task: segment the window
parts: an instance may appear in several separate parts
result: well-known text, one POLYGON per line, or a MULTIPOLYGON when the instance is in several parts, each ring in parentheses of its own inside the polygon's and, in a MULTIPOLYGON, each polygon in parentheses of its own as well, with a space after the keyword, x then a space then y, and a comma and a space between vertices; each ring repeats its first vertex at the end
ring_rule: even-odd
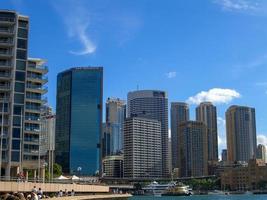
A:
POLYGON ((18 39, 17 42, 17 48, 27 49, 27 40, 23 39, 18 39))
POLYGON ((12 149, 15 150, 19 150, 20 148, 20 141, 18 140, 12 140, 12 149))
POLYGON ((24 94, 15 94, 14 97, 14 102, 20 104, 24 104, 24 94))
POLYGON ((27 28, 28 26, 28 22, 26 21, 19 20, 19 27, 27 28))
POLYGON ((13 126, 21 126, 21 117, 19 116, 14 116, 13 119, 13 126))
POLYGON ((16 71, 16 80, 21 81, 25 81, 25 72, 22 72, 16 71))
POLYGON ((14 115, 21 115, 22 107, 23 106, 15 105, 14 106, 14 112, 13 110, 14 115))
POLYGON ((11 161, 15 162, 19 162, 20 155, 19 152, 13 151, 12 150, 11 157, 11 161))
POLYGON ((15 85, 15 92, 19 92, 24 93, 25 88, 25 84, 24 83, 16 82, 15 85))
POLYGON ((28 34, 28 31, 25 29, 23 29, 19 28, 18 31, 18 37, 25 38, 27 38, 28 34))
POLYGON ((27 56, 26 50, 17 50, 17 58, 20 59, 26 60, 27 56))
POLYGON ((25 70, 26 68, 26 61, 22 61, 18 60, 16 62, 16 69, 21 70, 25 70))
POLYGON ((20 128, 13 128, 13 135, 12 133, 13 138, 20 138, 20 128))

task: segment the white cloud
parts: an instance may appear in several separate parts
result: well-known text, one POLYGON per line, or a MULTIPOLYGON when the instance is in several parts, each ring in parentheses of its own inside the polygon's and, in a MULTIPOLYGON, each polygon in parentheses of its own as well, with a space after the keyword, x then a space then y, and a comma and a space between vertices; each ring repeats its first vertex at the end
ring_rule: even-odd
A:
POLYGON ((174 71, 170 71, 172 72, 169 72, 165 74, 167 77, 167 78, 171 79, 176 77, 177 73, 174 71))
POLYGON ((189 97, 186 101, 190 104, 200 104, 201 102, 208 101, 217 104, 226 104, 230 102, 234 99, 236 98, 240 98, 242 96, 236 90, 230 89, 217 88, 213 88, 207 91, 202 91, 198 93, 194 96, 189 97))
POLYGON ((78 40, 84 48, 81 50, 74 50, 68 51, 71 53, 77 55, 87 55, 95 52, 96 48, 96 46, 92 41, 88 33, 91 17, 88 10, 85 7, 85 5, 81 5, 81 1, 68 0, 70 1, 58 3, 58 1, 53 5, 56 10, 62 17, 64 21, 65 25, 67 29, 67 33, 70 38, 74 40, 78 40))
POLYGON ((267 145, 267 136, 262 134, 261 134, 257 136, 257 144, 262 144, 267 145))
POLYGON ((222 9, 230 11, 252 11, 257 10, 259 5, 258 2, 254 1, 244 0, 216 0, 215 3, 219 4, 222 8, 222 9))
POLYGON ((218 127, 217 126, 218 132, 218 152, 220 158, 222 150, 222 149, 226 149, 226 129, 225 125, 226 125, 225 119, 221 117, 217 117, 217 121, 218 127))

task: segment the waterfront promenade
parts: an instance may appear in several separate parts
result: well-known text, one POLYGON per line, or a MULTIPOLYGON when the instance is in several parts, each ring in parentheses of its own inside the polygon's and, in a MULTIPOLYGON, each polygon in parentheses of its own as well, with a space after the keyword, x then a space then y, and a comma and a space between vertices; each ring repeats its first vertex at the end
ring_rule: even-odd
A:
POLYGON ((65 190, 69 191, 74 190, 75 192, 84 193, 107 193, 109 192, 109 188, 108 186, 98 185, 86 185, 71 183, 73 184, 53 183, 42 183, 22 182, 16 182, 0 181, 0 192, 30 192, 35 185, 37 189, 41 187, 44 192, 59 192, 60 190, 65 191, 65 190))

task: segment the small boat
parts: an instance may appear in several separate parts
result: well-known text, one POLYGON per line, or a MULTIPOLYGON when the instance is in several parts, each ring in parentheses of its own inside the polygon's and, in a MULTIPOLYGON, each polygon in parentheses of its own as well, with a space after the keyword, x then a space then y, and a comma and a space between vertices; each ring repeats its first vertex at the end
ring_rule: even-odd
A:
POLYGON ((227 194, 223 191, 219 190, 216 190, 208 192, 208 195, 223 195, 227 194))
POLYGON ((162 195, 163 196, 188 196, 192 195, 191 189, 190 189, 188 185, 184 185, 181 183, 178 184, 168 188, 162 195))
POLYGON ((176 184, 173 182, 165 184, 159 184, 158 182, 154 181, 152 183, 143 188, 145 194, 149 195, 160 196, 168 189, 174 186, 176 184))

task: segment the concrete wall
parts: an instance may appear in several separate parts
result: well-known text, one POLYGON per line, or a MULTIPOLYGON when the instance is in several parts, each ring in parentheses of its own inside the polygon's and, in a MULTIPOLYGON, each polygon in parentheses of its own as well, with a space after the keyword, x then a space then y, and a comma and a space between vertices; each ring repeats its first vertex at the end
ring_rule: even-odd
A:
POLYGON ((105 193, 109 192, 109 188, 108 186, 94 185, 89 185, 69 184, 64 184, 44 183, 39 183, 21 182, 0 182, 0 192, 27 192, 31 191, 35 185, 37 189, 40 188, 45 192, 57 192, 61 190, 64 192, 66 188, 68 192, 72 190, 72 189, 76 192, 98 192, 105 193))

